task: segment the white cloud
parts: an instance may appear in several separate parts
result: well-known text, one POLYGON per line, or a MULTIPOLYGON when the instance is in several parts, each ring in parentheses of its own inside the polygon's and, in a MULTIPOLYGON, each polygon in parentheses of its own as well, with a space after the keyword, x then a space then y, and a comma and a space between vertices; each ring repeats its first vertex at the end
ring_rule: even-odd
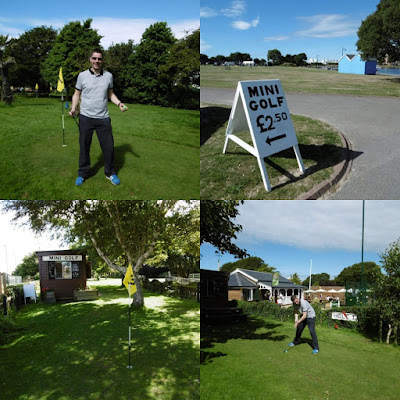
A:
MULTIPOLYGON (((362 212, 362 201, 331 201, 325 200, 318 202, 294 201, 246 201, 241 207, 237 222, 243 226, 243 230, 238 236, 238 241, 245 243, 269 241, 301 248, 316 249, 334 249, 356 251, 361 250, 362 212)), ((365 212, 365 251, 371 252, 382 253, 389 245, 400 237, 400 201, 366 201, 365 212)))
POLYGON ((270 37, 266 37, 265 36, 264 41, 282 41, 287 40, 291 37, 287 36, 268 36, 270 37))
POLYGON ((242 0, 233 0, 230 7, 226 9, 222 9, 221 12, 224 15, 231 18, 236 18, 243 14, 245 12, 246 8, 246 2, 242 0))
POLYGON ((201 39, 200 40, 200 51, 201 53, 205 53, 207 51, 213 47, 208 43, 205 41, 201 39))
POLYGON ((348 15, 334 14, 321 14, 307 17, 298 17, 299 20, 304 22, 307 26, 307 28, 296 32, 297 35, 306 37, 321 38, 328 38, 350 36, 356 34, 359 22, 349 20, 348 15))
POLYGON ((201 7, 200 10, 200 17, 203 18, 210 18, 218 15, 218 12, 215 10, 209 7, 201 7))
MULTIPOLYGON (((103 17, 94 17, 91 25, 93 29, 97 29, 99 34, 103 37, 101 41, 102 46, 107 48, 113 43, 117 43, 126 42, 130 39, 134 40, 134 43, 139 43, 142 35, 149 26, 158 21, 151 19, 130 19, 103 17)), ((60 29, 66 24, 72 21, 83 21, 88 18, 76 18, 67 20, 57 19, 22 19, 18 18, 14 19, 1 19, 0 21, 5 21, 7 25, 0 24, 0 34, 9 34, 15 38, 26 30, 30 29, 37 26, 51 26, 55 29, 60 29)), ((168 25, 171 29, 175 37, 179 39, 185 36, 187 31, 192 31, 200 27, 200 19, 194 19, 192 20, 180 20, 166 21, 168 25)))
POLYGON ((259 18, 257 16, 257 18, 250 22, 240 21, 235 21, 232 23, 232 27, 239 30, 245 30, 258 26, 259 22, 259 18))

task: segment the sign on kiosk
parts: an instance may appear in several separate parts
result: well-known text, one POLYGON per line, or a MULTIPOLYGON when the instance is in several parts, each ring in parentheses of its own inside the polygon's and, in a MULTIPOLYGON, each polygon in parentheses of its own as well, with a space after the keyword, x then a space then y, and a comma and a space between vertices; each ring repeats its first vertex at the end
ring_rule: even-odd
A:
POLYGON ((304 173, 304 167, 298 145, 298 142, 285 97, 280 80, 247 81, 240 81, 238 84, 228 124, 223 152, 225 154, 228 148, 229 140, 233 141, 256 157, 258 162, 264 185, 267 191, 271 191, 271 187, 264 162, 264 158, 289 148, 293 147, 301 173, 304 173), (235 133, 241 132, 249 129, 254 148, 235 135, 235 133))

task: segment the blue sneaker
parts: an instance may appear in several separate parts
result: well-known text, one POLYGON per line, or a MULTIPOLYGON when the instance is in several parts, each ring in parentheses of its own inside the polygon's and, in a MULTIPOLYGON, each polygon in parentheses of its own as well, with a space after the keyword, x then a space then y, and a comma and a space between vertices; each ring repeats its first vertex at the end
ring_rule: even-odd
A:
POLYGON ((296 345, 293 343, 289 343, 288 345, 289 347, 293 347, 296 345))
POLYGON ((114 175, 108 176, 105 177, 110 180, 113 185, 119 185, 120 183, 120 181, 117 175, 115 173, 114 175))
POLYGON ((83 184, 84 180, 84 178, 80 176, 79 175, 76 179, 75 184, 77 186, 81 186, 83 184))
POLYGON ((319 351, 320 350, 314 349, 312 352, 312 354, 317 354, 319 351))

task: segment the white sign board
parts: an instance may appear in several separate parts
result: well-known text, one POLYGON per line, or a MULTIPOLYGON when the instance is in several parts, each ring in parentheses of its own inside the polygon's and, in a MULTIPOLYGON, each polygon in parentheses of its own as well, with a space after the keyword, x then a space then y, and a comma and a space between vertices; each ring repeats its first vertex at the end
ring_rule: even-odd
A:
POLYGON ((293 146, 298 163, 301 172, 304 173, 304 167, 298 145, 298 142, 284 93, 280 80, 274 80, 248 81, 240 81, 238 84, 232 109, 226 133, 226 138, 223 153, 226 153, 230 139, 245 149, 257 158, 266 191, 271 191, 271 187, 268 177, 264 162, 264 158, 293 146), (249 129, 254 148, 233 134, 249 129))
POLYGON ((334 319, 346 321, 352 321, 356 322, 357 320, 357 316, 356 314, 348 313, 345 314, 341 312, 332 312, 332 319, 334 319))
POLYGON ((43 256, 42 259, 44 261, 82 261, 82 255, 52 255, 48 256, 43 256))

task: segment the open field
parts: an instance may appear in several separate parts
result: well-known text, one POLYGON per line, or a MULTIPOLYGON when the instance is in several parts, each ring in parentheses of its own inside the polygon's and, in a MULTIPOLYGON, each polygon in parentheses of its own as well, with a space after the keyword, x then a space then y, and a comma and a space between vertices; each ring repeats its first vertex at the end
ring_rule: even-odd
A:
POLYGON ((295 331, 292 323, 251 317, 250 321, 232 325, 222 325, 211 328, 201 325, 201 387, 200 394, 202 400, 263 400, 267 399, 296 400, 396 400, 400 391, 398 376, 400 365, 400 348, 381 344, 353 331, 316 326, 320 349, 318 354, 312 355, 311 338, 307 327, 303 333, 303 343, 284 353, 294 336, 295 331))
MULTIPOLYGON (((265 190, 256 158, 235 143, 230 142, 227 154, 222 154, 225 139, 226 121, 229 116, 229 109, 218 107, 202 108, 202 135, 210 136, 201 147, 201 199, 294 199, 310 190, 316 185, 327 179, 332 175, 334 166, 344 160, 347 155, 337 131, 328 125, 321 122, 304 117, 291 115, 299 143, 299 147, 306 171, 301 175, 293 148, 289 149, 271 156, 265 159, 266 167, 272 188, 269 193, 265 190), (217 115, 212 116, 209 125, 203 128, 203 113, 207 114, 207 110, 217 115), (205 132, 208 128, 211 132, 205 132)), ((250 132, 243 132, 238 135, 241 139, 252 145, 250 132)))
POLYGON ((39 302, 26 305, 16 316, 17 324, 23 329, 13 334, 8 344, 0 347, 0 398, 12 400, 92 400, 96 399, 125 400, 137 399, 152 400, 199 399, 199 303, 187 300, 181 300, 145 293, 145 307, 132 310, 132 346, 131 357, 133 369, 127 369, 128 361, 128 296, 125 287, 100 286, 101 297, 95 301, 48 304, 39 302))
POLYGON ((91 177, 80 187, 74 186, 77 175, 79 152, 79 133, 77 125, 65 109, 65 137, 66 147, 62 147, 61 101, 57 99, 27 97, 18 95, 15 102, 10 106, 0 103, 0 139, 1 155, 0 198, 5 199, 147 199, 184 199, 199 198, 199 112, 151 106, 128 104, 129 111, 122 113, 113 105, 108 106, 112 121, 115 149, 115 165, 122 185, 114 186, 105 178, 103 170, 104 164, 101 150, 95 133, 91 149, 91 177))
POLYGON ((202 65, 200 70, 201 72, 201 87, 208 87, 236 88, 238 81, 247 80, 280 79, 284 88, 285 92, 318 93, 363 96, 389 96, 400 97, 400 76, 340 74, 336 71, 330 70, 315 69, 302 67, 231 67, 202 65))

